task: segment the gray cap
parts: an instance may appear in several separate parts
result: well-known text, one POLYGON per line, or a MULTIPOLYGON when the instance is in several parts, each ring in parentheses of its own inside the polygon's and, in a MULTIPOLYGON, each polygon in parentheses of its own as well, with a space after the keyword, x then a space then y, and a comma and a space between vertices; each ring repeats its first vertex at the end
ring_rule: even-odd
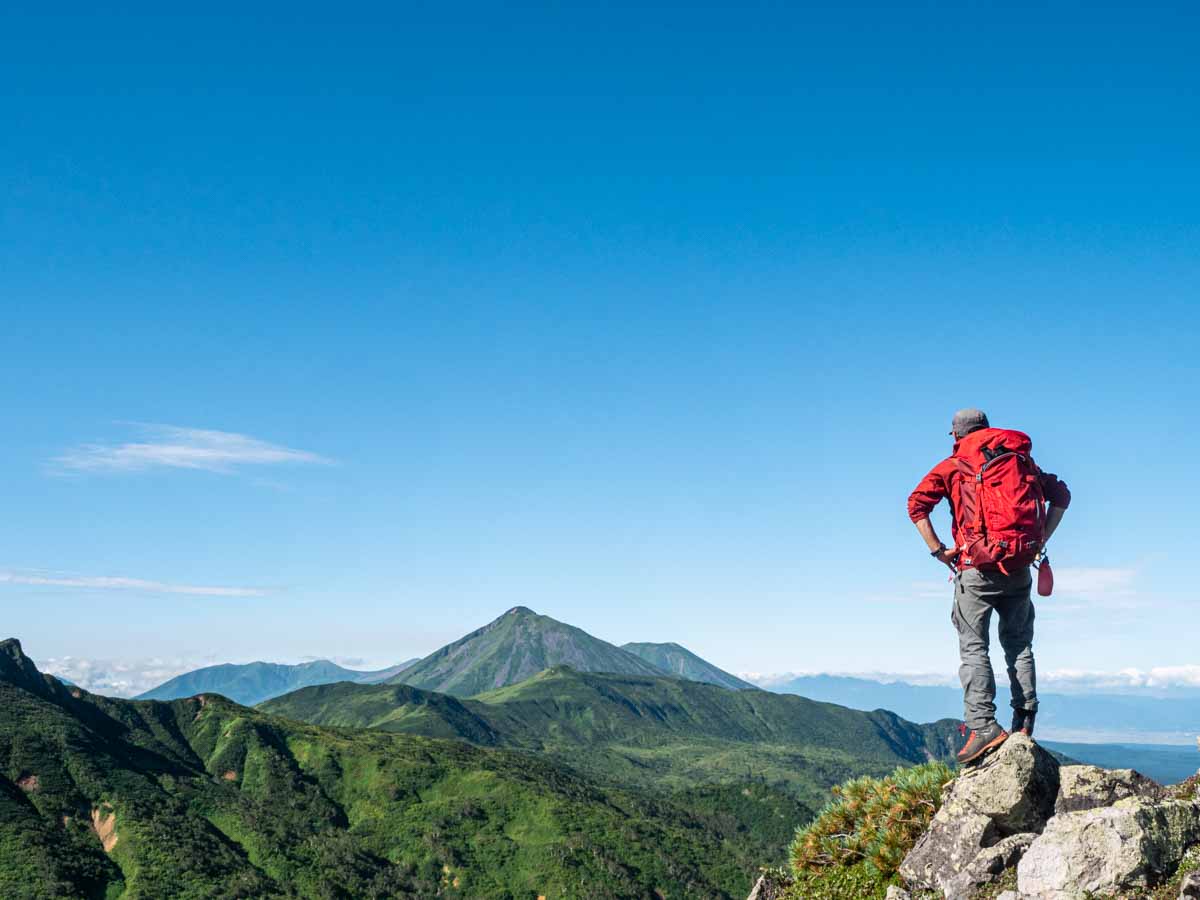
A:
POLYGON ((965 408, 956 412, 953 417, 951 434, 957 438, 961 438, 974 431, 984 428, 990 427, 986 414, 981 410, 974 408, 965 408))

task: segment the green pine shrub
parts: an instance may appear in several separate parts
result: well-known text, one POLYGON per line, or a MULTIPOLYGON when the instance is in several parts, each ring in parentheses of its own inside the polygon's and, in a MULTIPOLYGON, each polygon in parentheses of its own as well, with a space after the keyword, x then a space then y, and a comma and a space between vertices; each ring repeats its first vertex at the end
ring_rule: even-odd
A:
POLYGON ((857 891, 857 897, 880 895, 895 876, 904 857, 928 825, 940 805, 943 786, 953 778, 953 771, 942 762, 933 762, 897 770, 885 778, 859 777, 833 788, 834 797, 809 825, 798 829, 789 854, 797 885, 806 885, 809 897, 824 885, 828 897, 856 896, 843 890, 857 891))

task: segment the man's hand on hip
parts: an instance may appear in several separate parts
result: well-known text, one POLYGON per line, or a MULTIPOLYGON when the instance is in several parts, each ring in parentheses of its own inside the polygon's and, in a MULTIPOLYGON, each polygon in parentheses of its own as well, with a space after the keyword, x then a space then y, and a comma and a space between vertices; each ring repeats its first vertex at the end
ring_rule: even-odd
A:
POLYGON ((956 561, 958 557, 958 551, 954 548, 943 548, 933 557, 945 564, 954 572, 957 568, 956 561))

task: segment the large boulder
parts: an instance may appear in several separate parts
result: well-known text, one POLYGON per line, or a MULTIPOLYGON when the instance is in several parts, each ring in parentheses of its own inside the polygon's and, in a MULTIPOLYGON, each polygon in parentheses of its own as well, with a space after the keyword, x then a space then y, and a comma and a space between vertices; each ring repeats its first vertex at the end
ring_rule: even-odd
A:
POLYGON ((1060 767, 1054 757, 1021 732, 1011 736, 996 750, 977 765, 966 769, 954 780, 947 804, 971 809, 987 816, 994 824, 1000 836, 1041 830, 1048 818, 1053 815, 1060 784, 1060 767))
POLYGON ((1059 767, 1060 786, 1054 809, 1055 814, 1079 811, 1113 805, 1116 801, 1132 797, 1141 797, 1152 800, 1163 799, 1167 791, 1156 782, 1131 769, 1118 769, 1108 770, 1090 765, 1070 765, 1059 767))
POLYGON ((1189 846, 1200 841, 1200 804, 1187 801, 1168 800, 1156 803, 1140 798, 1119 800, 1114 806, 1055 815, 1024 854, 1017 868, 1019 892, 1047 900, 1081 900, 1089 895, 1103 895, 1150 886, 1170 875, 1179 864, 1189 846))
MULTIPOLYGON (((996 858, 981 859, 979 871, 955 881, 986 850, 1000 844, 1006 837, 1040 832, 1053 811, 1059 787, 1059 764, 1052 756, 1021 733, 1013 735, 977 765, 964 770, 944 791, 942 805, 926 830, 900 866, 900 874, 911 887, 948 892, 949 888, 959 889, 967 882, 974 883, 996 864, 996 858)), ((1024 839, 1006 844, 1000 855, 1010 866, 1029 843, 1024 839)))

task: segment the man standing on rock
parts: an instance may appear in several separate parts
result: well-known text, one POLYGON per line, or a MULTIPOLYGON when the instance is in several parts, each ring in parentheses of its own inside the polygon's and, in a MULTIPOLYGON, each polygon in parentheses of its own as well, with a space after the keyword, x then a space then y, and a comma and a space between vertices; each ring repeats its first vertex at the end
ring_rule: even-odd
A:
POLYGON ((1032 735, 1037 705, 1035 671, 1032 644, 1034 625, 1030 566, 1043 556, 1044 546, 1058 526, 1072 497, 1066 485, 1054 475, 1042 472, 1031 459, 1031 439, 1023 432, 990 427, 987 416, 979 409, 964 409, 954 414, 951 431, 954 441, 951 456, 934 466, 908 498, 908 512, 933 556, 953 571, 955 587, 951 620, 958 632, 966 727, 971 731, 958 756, 959 763, 970 763, 1010 736, 996 721, 995 680, 989 656, 989 632, 993 609, 999 616, 999 637, 1008 666, 1013 712, 1012 730, 1032 735), (940 540, 928 516, 943 498, 950 504, 954 545, 949 548, 940 540))

